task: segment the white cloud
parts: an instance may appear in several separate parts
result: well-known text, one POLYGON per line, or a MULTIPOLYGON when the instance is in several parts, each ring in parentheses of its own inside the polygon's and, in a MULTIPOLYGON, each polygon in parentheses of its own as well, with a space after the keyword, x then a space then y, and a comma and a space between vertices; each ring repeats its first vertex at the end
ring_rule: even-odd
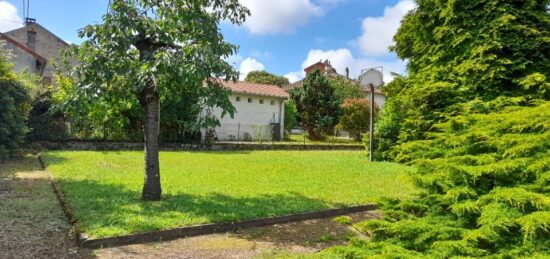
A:
POLYGON ((257 70, 264 70, 264 65, 255 59, 248 57, 241 62, 239 70, 240 72, 240 80, 244 80, 249 72, 257 70))
POLYGON ((4 32, 12 30, 23 26, 23 21, 21 17, 19 17, 16 7, 10 3, 5 1, 0 1, 0 32, 4 32))
POLYGON ((233 55, 231 55, 224 60, 234 67, 237 68, 239 64, 243 61, 243 57, 241 55, 237 54, 233 55))
POLYGON ((289 83, 293 83, 300 80, 304 77, 302 72, 290 72, 283 76, 285 77, 291 82, 289 83))
POLYGON ((414 0, 401 0, 394 6, 387 6, 384 11, 384 15, 380 17, 366 17, 362 23, 362 34, 355 42, 365 54, 375 56, 384 55, 388 53, 388 47, 393 44, 393 37, 397 31, 403 16, 416 7, 414 0))
MULTIPOLYGON (((362 69, 365 69, 374 67, 383 66, 384 76, 384 81, 389 82, 394 79, 390 72, 395 72, 403 75, 406 71, 406 67, 405 62, 397 59, 390 61, 384 59, 368 58, 369 57, 359 58, 354 57, 350 50, 345 48, 341 49, 333 50, 322 50, 318 49, 310 50, 307 57, 302 64, 302 69, 308 67, 314 63, 328 59, 339 74, 345 74, 345 68, 348 67, 350 71, 350 78, 355 79, 360 75, 362 69)), ((289 72, 286 76, 291 81, 296 78, 300 79, 305 77, 305 72, 301 71, 289 72)))
POLYGON ((248 17, 244 25, 250 33, 259 35, 266 34, 270 34, 287 33, 292 32, 299 26, 306 24, 311 17, 321 16, 323 13, 323 7, 314 4, 308 0, 241 0, 240 3, 249 8, 251 12, 251 16, 248 17))

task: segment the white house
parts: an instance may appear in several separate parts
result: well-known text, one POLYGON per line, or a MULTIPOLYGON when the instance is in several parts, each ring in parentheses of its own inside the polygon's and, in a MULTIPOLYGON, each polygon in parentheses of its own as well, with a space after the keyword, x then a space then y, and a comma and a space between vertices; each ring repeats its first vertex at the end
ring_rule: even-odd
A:
MULTIPOLYGON (((279 140, 283 137, 284 127, 284 101, 290 97, 284 90, 274 85, 250 83, 246 82, 226 82, 222 81, 223 86, 231 90, 230 100, 236 110, 233 119, 227 113, 222 119, 221 114, 222 110, 219 108, 215 108, 211 111, 220 121, 220 126, 212 130, 210 134, 214 134, 214 137, 221 141, 271 140, 273 136, 274 140, 279 140)), ((207 130, 203 130, 202 135, 205 140, 207 130)))

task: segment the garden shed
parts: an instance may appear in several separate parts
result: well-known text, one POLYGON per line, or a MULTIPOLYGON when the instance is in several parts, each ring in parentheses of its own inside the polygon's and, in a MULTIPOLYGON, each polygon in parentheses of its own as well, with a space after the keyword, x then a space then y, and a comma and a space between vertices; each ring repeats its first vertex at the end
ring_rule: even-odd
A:
POLYGON ((230 82, 221 81, 220 83, 225 87, 231 90, 230 100, 236 110, 233 118, 228 115, 221 117, 222 110, 219 108, 215 108, 211 111, 220 121, 220 126, 213 129, 202 130, 202 134, 203 140, 212 137, 221 141, 242 141, 275 140, 282 140, 284 129, 284 103, 289 97, 287 92, 275 85, 251 83, 242 81, 236 82, 230 82))

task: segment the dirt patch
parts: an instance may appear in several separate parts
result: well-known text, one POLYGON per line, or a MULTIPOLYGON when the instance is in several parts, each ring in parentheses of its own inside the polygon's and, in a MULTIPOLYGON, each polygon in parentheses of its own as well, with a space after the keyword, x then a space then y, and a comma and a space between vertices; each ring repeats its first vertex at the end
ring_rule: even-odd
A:
POLYGON ((35 157, 28 157, 21 160, 3 163, 0 168, 0 258, 92 258, 91 251, 78 248, 70 235, 70 228, 65 219, 49 184, 46 174, 42 170, 35 157))
MULTIPOLYGON (((349 238, 356 235, 349 226, 336 222, 331 218, 325 218, 270 226, 236 231, 232 233, 210 235, 178 239, 173 241, 133 245, 96 250, 95 254, 101 258, 233 258, 249 258, 262 257, 267 258, 281 254, 310 254, 334 245, 344 244, 349 238)), ((351 213, 352 222, 378 217, 378 212, 351 213)))

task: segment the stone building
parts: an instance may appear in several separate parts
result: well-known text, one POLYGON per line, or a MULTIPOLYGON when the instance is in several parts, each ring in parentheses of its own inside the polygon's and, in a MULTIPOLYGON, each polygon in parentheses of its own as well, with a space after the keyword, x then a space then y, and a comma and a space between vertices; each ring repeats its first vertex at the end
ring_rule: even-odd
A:
POLYGON ((54 63, 61 64, 61 52, 71 46, 63 40, 39 24, 33 19, 28 18, 23 27, 17 29, 2 33, 0 40, 6 41, 3 48, 10 49, 12 53, 15 71, 19 72, 25 69, 40 76, 43 84, 48 85, 53 83, 53 77, 55 73, 54 63))

